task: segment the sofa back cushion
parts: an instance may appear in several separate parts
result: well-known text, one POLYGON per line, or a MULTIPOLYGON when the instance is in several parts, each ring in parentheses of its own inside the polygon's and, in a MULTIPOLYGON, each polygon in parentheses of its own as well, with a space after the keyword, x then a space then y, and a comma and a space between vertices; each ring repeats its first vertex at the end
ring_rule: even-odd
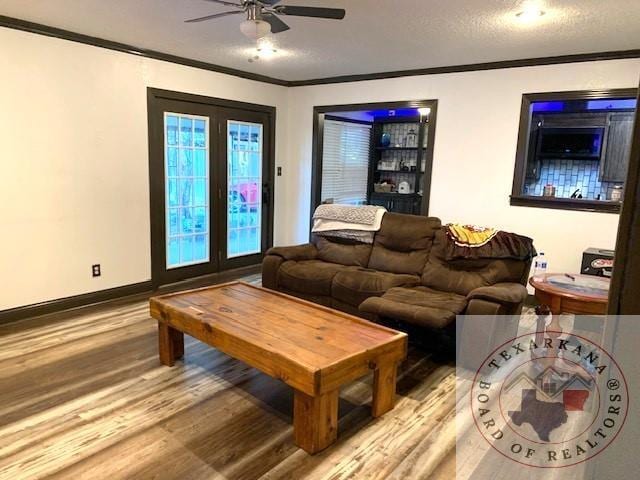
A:
POLYGON ((327 262, 349 266, 355 266, 366 267, 368 263, 372 247, 371 245, 344 239, 334 238, 329 238, 315 235, 313 240, 318 251, 317 259, 327 262))
POLYGON ((373 246, 367 268, 394 273, 405 274, 421 274, 431 249, 435 232, 441 230, 441 223, 438 218, 394 213, 386 213, 383 218, 380 230, 376 233, 373 246))
POLYGON ((502 282, 509 282, 522 283, 531 262, 509 259, 459 259, 447 261, 445 253, 446 242, 448 242, 444 229, 436 233, 434 243, 422 274, 422 284, 439 291, 455 293, 461 295, 466 295, 475 288, 493 285, 502 282))

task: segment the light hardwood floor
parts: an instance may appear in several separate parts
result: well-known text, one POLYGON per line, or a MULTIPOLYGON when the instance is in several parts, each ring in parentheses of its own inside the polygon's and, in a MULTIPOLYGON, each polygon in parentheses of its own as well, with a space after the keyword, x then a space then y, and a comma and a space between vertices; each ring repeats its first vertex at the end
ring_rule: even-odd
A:
MULTIPOLYGON (((292 392, 289 387, 189 337, 185 336, 185 358, 172 368, 162 366, 158 359, 156 322, 149 317, 147 300, 136 300, 71 312, 51 318, 42 317, 0 326, 0 479, 10 480, 43 478, 114 479, 449 479, 455 478, 455 365, 433 361, 428 354, 413 347, 399 372, 396 409, 377 419, 370 417, 371 375, 341 390, 338 443, 313 457, 294 446, 292 438, 292 392)), ((243 278, 259 285, 259 275, 243 278)))

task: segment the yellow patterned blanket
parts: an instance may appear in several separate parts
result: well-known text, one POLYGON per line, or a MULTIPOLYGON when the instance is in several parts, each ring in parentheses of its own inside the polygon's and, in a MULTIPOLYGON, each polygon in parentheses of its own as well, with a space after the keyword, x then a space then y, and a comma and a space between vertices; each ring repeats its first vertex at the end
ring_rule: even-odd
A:
POLYGON ((481 227, 471 225, 449 224, 445 226, 446 236, 449 240, 445 246, 445 259, 451 260, 498 259, 509 259, 528 260, 535 256, 536 252, 531 239, 527 237, 493 228, 481 227))
POLYGON ((498 230, 493 228, 470 225, 448 224, 446 226, 448 235, 458 246, 471 247, 479 247, 484 245, 491 241, 498 232, 498 230))

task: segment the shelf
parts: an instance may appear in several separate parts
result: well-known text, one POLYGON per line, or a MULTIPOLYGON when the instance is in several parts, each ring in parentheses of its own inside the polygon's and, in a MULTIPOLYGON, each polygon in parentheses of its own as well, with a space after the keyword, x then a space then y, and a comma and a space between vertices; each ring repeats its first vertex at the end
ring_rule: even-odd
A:
POLYGON ((513 206, 518 206, 573 210, 594 212, 619 213, 621 208, 621 202, 616 202, 607 200, 575 199, 559 197, 529 196, 526 195, 518 196, 510 196, 510 204, 513 206))
POLYGON ((422 195, 415 193, 402 194, 397 192, 377 192, 373 191, 372 193, 371 191, 371 195, 394 196, 403 197, 421 197, 422 195))
POLYGON ((404 173, 408 175, 414 175, 416 174, 421 175, 425 172, 419 172, 407 170, 374 170, 376 174, 377 173, 404 173))
POLYGON ((383 147, 379 146, 374 148, 379 151, 416 151, 424 148, 426 147, 383 147))

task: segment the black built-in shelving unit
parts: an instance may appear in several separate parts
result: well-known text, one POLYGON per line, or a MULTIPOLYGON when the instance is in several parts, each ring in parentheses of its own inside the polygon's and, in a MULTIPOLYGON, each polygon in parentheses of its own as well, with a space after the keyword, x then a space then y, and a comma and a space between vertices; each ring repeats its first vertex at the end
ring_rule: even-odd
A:
POLYGON ((409 117, 389 117, 377 118, 373 123, 371 142, 371 155, 368 188, 368 204, 384 206, 388 211, 400 213, 417 214, 422 214, 423 204, 421 190, 424 190, 423 185, 427 143, 427 119, 417 115, 409 117), (400 124, 407 133, 412 125, 417 134, 416 146, 407 147, 403 145, 404 138, 392 135, 391 144, 387 146, 381 146, 382 134, 395 124, 400 124), (379 169, 380 163, 384 161, 392 161, 398 152, 404 157, 409 157, 407 169, 403 170, 399 169, 399 165, 392 169, 379 169), (395 184, 395 190, 391 192, 375 192, 374 185, 380 183, 385 180, 389 180, 395 184), (409 181, 413 188, 413 193, 399 193, 397 189, 401 181, 409 181), (416 167, 412 172, 411 166, 416 167))

